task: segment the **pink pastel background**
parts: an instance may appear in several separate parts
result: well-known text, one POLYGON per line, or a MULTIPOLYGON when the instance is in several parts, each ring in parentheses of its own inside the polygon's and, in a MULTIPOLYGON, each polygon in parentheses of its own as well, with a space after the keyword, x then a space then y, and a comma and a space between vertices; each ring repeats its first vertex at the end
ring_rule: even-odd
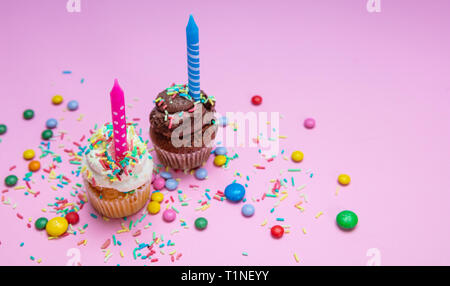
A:
MULTIPOLYGON (((81 0, 81 13, 67 13, 65 0, 9 0, 2 3, 0 11, 0 79, 1 89, 0 122, 8 126, 8 132, 0 137, 0 180, 7 176, 12 165, 18 165, 13 172, 21 179, 27 171, 21 152, 29 148, 37 149, 46 120, 51 117, 61 119, 58 129, 67 131, 66 139, 51 144, 70 146, 96 124, 110 120, 109 92, 116 76, 125 90, 129 118, 140 117, 145 139, 149 115, 156 94, 173 82, 186 83, 186 49, 185 28, 190 12, 194 15, 200 30, 201 76, 203 89, 216 97, 218 111, 279 111, 282 115, 279 133, 288 137, 280 140, 280 147, 288 155, 297 148, 305 153, 305 160, 297 165, 279 155, 272 163, 265 162, 254 148, 235 148, 240 158, 231 162, 228 170, 216 168, 210 159, 207 164, 210 178, 202 183, 190 176, 176 174, 181 180, 180 188, 192 199, 187 207, 175 204, 190 227, 184 230, 178 220, 170 224, 162 221, 161 214, 146 218, 138 227, 144 231, 138 240, 149 243, 153 230, 176 243, 170 248, 184 255, 173 264, 167 255, 157 255, 159 263, 133 259, 131 253, 136 244, 129 233, 116 235, 123 245, 110 247, 113 255, 106 265, 364 265, 372 258, 366 254, 371 247, 379 250, 382 265, 450 265, 450 206, 450 112, 450 39, 449 1, 381 0, 381 13, 368 13, 365 0, 343 1, 327 0, 311 1, 157 1, 81 0), (221 190, 235 178, 235 171, 244 175, 238 182, 248 183, 247 198, 259 197, 270 188, 269 179, 295 177, 296 185, 307 184, 301 192, 289 187, 289 197, 278 206, 272 215, 269 211, 277 200, 269 198, 257 203, 254 218, 244 218, 240 213, 240 206, 214 200, 206 211, 195 211, 196 201, 203 197, 204 189, 221 190), (342 232, 335 224, 335 215, 342 209, 354 210, 359 216, 359 225, 353 232, 342 232), (279 240, 272 239, 269 230, 277 217, 285 218, 284 224, 291 224, 291 232, 279 240), (72 113, 50 103, 54 94, 63 94, 66 103, 73 98, 79 101, 81 109, 72 113), (335 194, 339 173, 349 173, 353 182, 335 194), (209 219, 208 229, 202 232, 196 231, 192 224, 198 215, 209 219), (304 172, 279 175, 280 169, 297 168, 313 170, 314 177, 310 178, 304 172), (302 192, 308 195, 303 214, 294 207, 302 192), (318 123, 314 130, 307 130, 301 124, 306 117, 314 117, 318 123), (37 114, 32 121, 24 121, 20 115, 27 108, 33 108, 37 114), (260 93, 265 101, 258 108, 250 105, 250 97, 260 93), (266 165, 267 170, 256 170, 252 164, 266 165), (198 191, 188 189, 188 184, 200 184, 198 191), (145 231, 141 226, 149 221, 154 225, 145 231), (300 259, 299 264, 293 259, 294 252, 300 259), (269 220, 267 226, 259 226, 265 219, 269 220), (73 71, 70 75, 61 74, 63 70, 73 71), (324 213, 319 219, 314 218, 319 211, 324 213), (75 120, 83 113, 83 121, 75 120), (181 232, 170 235, 175 228, 181 232)), ((37 198, 24 195, 24 191, 11 188, 4 194, 17 208, 0 203, 0 265, 39 265, 29 257, 42 258, 40 265, 65 265, 69 259, 66 252, 71 248, 79 248, 81 265, 104 265, 100 245, 120 228, 118 220, 105 221, 89 216, 93 211, 89 204, 81 212, 81 225, 89 223, 86 233, 48 242, 45 232, 38 232, 16 217, 16 213, 35 219, 45 214, 40 211, 57 196, 71 198, 67 190, 52 191, 48 182, 40 179, 41 173, 33 175, 36 182, 33 188, 42 192, 37 198), (88 239, 87 246, 76 246, 81 239, 88 239)), ((75 168, 66 161, 57 170, 68 174, 75 168)))

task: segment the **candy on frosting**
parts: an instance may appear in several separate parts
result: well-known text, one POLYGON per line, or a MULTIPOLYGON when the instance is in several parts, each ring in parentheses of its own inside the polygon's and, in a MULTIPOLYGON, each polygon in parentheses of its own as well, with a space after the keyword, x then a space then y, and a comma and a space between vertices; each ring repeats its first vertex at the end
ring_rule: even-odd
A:
POLYGON ((115 161, 113 141, 113 127, 111 123, 107 123, 100 128, 88 139, 89 143, 84 149, 82 174, 92 185, 104 188, 111 188, 121 192, 129 192, 134 190, 151 180, 153 165, 152 157, 147 150, 147 144, 135 131, 135 124, 131 123, 127 123, 127 137, 129 150, 121 161, 117 162, 115 161))

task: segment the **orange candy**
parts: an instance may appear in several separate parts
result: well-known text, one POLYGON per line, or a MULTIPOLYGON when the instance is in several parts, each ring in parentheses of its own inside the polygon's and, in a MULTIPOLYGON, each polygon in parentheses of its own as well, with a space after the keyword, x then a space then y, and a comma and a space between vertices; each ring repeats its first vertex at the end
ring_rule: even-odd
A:
POLYGON ((34 160, 30 162, 28 166, 29 171, 34 172, 38 171, 40 168, 40 162, 35 160, 34 160))

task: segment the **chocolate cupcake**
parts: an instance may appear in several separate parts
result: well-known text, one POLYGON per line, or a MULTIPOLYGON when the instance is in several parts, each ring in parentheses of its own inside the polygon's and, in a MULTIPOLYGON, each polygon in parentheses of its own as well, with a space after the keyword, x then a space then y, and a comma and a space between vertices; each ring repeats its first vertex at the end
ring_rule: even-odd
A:
POLYGON ((173 85, 158 94, 154 102, 155 106, 150 114, 150 137, 154 145, 155 150, 160 161, 164 165, 176 169, 189 170, 200 166, 207 161, 211 152, 216 134, 217 128, 215 113, 215 99, 201 91, 200 100, 195 101, 188 95, 188 87, 185 85, 173 85))

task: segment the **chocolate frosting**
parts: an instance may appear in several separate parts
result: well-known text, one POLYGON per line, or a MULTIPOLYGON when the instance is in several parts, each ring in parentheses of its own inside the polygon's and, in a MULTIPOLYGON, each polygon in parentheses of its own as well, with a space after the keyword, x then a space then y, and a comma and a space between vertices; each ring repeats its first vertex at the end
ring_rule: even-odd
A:
MULTIPOLYGON (((174 146, 170 142, 173 131, 182 125, 184 121, 189 120, 191 123, 190 130, 192 146, 194 146, 194 133, 201 133, 209 132, 208 136, 215 137, 215 132, 217 128, 209 129, 210 126, 215 125, 216 119, 214 115, 215 111, 215 101, 213 97, 208 97, 202 90, 200 101, 194 101, 188 94, 187 86, 181 85, 175 85, 159 93, 155 100, 155 106, 149 116, 152 141, 157 140, 159 142, 152 142, 162 147, 160 143, 164 143, 165 147, 173 151, 174 146), (199 112, 201 108, 201 117, 199 112)), ((180 148, 185 151, 186 148, 180 148)))

